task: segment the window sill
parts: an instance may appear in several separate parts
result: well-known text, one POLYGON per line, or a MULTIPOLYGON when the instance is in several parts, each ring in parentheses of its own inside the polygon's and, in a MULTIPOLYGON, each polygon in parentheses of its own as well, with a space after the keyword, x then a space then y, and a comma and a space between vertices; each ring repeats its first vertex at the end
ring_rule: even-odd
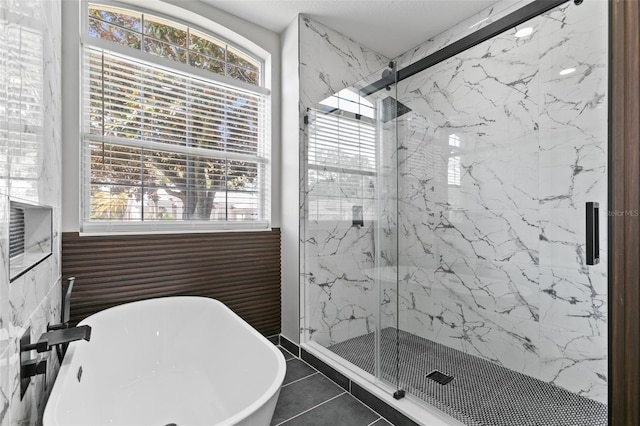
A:
POLYGON ((184 222, 179 224, 173 223, 125 223, 121 222, 101 223, 84 223, 79 233, 80 236, 132 235, 175 234, 198 233, 216 233, 239 232, 258 232, 271 231, 271 227, 269 222, 264 221, 262 222, 212 223, 190 222, 184 222))

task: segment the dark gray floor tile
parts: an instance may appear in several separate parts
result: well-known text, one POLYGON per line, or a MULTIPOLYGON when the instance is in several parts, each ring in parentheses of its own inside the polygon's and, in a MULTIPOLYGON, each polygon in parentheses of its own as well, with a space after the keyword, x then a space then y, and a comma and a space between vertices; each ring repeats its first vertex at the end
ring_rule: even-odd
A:
POLYGON ((278 349, 281 351, 285 358, 285 360, 289 360, 295 358, 293 354, 290 353, 290 352, 283 348, 279 346, 278 345, 278 349))
POLYGON ((377 419, 379 416, 354 398, 348 394, 344 394, 332 400, 310 410, 303 414, 284 423, 283 426, 334 426, 338 425, 343 426, 367 426, 377 419))
POLYGON ((383 418, 380 419, 371 425, 372 426, 393 426, 392 424, 383 418))
POLYGON ((315 374, 311 376, 281 388, 279 398, 275 410, 271 425, 275 425, 303 412, 345 391, 321 374, 315 374))
POLYGON ((317 371, 304 362, 298 359, 293 358, 287 361, 287 369, 283 385, 290 383, 294 381, 310 375, 316 373, 317 371))

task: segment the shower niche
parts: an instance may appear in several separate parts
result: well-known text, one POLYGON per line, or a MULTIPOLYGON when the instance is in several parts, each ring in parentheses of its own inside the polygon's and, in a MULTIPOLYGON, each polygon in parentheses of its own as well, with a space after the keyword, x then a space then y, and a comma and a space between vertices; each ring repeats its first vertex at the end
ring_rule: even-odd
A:
POLYGON ((9 203, 10 207, 9 236, 9 251, 10 281, 13 281, 52 255, 52 243, 53 209, 48 206, 39 205, 11 199, 9 203))
POLYGON ((607 424, 607 215, 588 215, 588 203, 607 211, 607 2, 564 3, 416 72, 400 61, 307 110, 301 238, 303 306, 302 343, 308 350, 337 362, 376 387, 438 410, 466 425, 522 425, 607 424), (362 226, 352 226, 352 207, 362 206, 362 226), (586 234, 588 222, 600 235, 586 234))

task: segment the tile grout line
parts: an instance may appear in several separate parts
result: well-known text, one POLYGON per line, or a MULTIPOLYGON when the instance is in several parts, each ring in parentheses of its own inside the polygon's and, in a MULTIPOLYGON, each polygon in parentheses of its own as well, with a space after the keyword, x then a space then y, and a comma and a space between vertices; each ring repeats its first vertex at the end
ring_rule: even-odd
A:
POLYGON ((295 380, 286 384, 284 384, 280 387, 282 388, 298 382, 305 379, 317 374, 319 374, 319 372, 317 371, 313 373, 301 378, 295 380))
POLYGON ((348 392, 344 391, 343 392, 337 395, 318 404, 294 416, 293 416, 286 420, 275 425, 275 426, 279 426, 308 412, 329 402, 347 393, 348 392))
MULTIPOLYGON (((280 348, 285 351, 294 358, 298 358, 295 355, 285 348, 279 345, 275 346, 279 348, 280 348)), ((284 354, 283 354, 283 355, 287 356, 284 354)))
MULTIPOLYGON (((347 377, 348 383, 348 389, 343 392, 348 394, 365 407, 375 414, 379 416, 372 424, 379 420, 383 419, 388 422, 388 420, 372 407, 365 403, 354 395, 352 392, 352 385, 353 381, 347 377)), ((292 359, 297 359, 303 362, 316 371, 317 372, 305 377, 306 378, 310 377, 315 374, 319 374, 321 375, 333 383, 341 389, 344 389, 339 384, 302 358, 303 357, 296 357, 293 354, 294 358, 292 359)), ((304 379, 304 378, 295 381, 282 386, 284 387, 304 379)), ((302 356, 302 351, 300 347, 298 351, 302 356)), ((329 367, 336 371, 338 371, 334 369, 329 364, 329 367)), ((280 426, 283 422, 275 426, 280 426)), ((292 419, 298 416, 295 416, 290 419, 292 419)), ((284 422, 291 420, 289 419, 284 422)))
MULTIPOLYGON (((372 412, 380 417, 373 422, 383 419, 388 422, 388 420, 372 407, 367 404, 363 401, 356 397, 352 392, 352 385, 353 381, 347 377, 343 375, 348 381, 348 385, 349 389, 344 392, 348 394, 361 404, 372 412)), ((344 389, 339 384, 329 377, 301 358, 298 358, 299 360, 304 362, 312 368, 318 373, 333 383, 341 389, 344 389)), ((334 369, 329 364, 329 367, 336 371, 338 371, 334 369)))
MULTIPOLYGON (((349 390, 346 390, 343 392, 349 395, 353 398, 358 402, 375 414, 386 421, 389 421, 384 417, 372 407, 368 405, 354 395, 351 391, 351 385, 352 381, 349 379, 349 390)), ((316 369, 317 374, 321 375, 330 381, 334 384, 339 388, 345 390, 343 388, 332 379, 320 371, 316 369)), ((312 365, 311 367, 315 369, 312 365)), ((376 419, 376 421, 378 420, 380 419, 376 419)))
POLYGON ((379 417, 369 424, 366 426, 371 426, 378 422, 379 421, 383 419, 383 417, 379 417))
POLYGON ((312 365, 301 357, 300 356, 299 360, 303 362, 310 367, 319 372, 322 374, 322 372, 312 365))

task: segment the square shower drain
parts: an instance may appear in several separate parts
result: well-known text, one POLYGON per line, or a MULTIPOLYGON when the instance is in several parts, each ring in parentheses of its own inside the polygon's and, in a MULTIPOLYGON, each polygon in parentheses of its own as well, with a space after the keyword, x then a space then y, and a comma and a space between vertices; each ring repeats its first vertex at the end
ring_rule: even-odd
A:
POLYGON ((454 377, 452 376, 447 375, 437 370, 435 370, 430 373, 426 375, 426 378, 430 379, 442 385, 446 385, 454 379, 454 377))

